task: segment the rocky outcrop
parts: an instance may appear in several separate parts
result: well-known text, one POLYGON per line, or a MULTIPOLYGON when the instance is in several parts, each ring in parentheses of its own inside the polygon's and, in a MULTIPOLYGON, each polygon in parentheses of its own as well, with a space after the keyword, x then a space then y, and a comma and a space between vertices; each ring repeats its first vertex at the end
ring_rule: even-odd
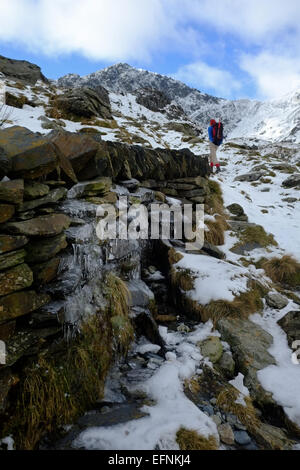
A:
POLYGON ((161 112, 165 109, 167 105, 171 104, 171 100, 162 92, 158 90, 149 88, 142 88, 136 91, 137 96, 136 100, 138 104, 140 104, 150 110, 154 112, 161 112))
POLYGON ((300 187, 300 174, 298 173, 299 174, 295 174, 289 177, 285 180, 283 181, 282 186, 286 188, 289 188, 300 187))
POLYGON ((273 337, 257 325, 247 319, 239 318, 222 318, 217 321, 217 326, 218 330, 221 334, 222 339, 229 343, 231 347, 235 361, 239 369, 245 376, 245 384, 249 389, 251 394, 258 403, 262 404, 272 402, 272 396, 262 388, 257 376, 258 371, 270 365, 276 364, 275 360, 268 351, 273 342, 273 337))
POLYGON ((21 60, 15 60, 0 56, 0 72, 4 74, 8 78, 14 80, 23 82, 27 84, 33 85, 39 80, 47 82, 46 78, 42 73, 40 67, 27 61, 21 60))
POLYGON ((110 103, 108 94, 104 88, 99 86, 95 89, 84 87, 76 88, 65 91, 64 93, 57 96, 52 104, 54 106, 63 113, 62 117, 65 116, 72 115, 83 118, 99 117, 105 119, 112 119, 110 103))
POLYGON ((296 311, 292 311, 290 312, 281 319, 278 323, 287 335, 288 343, 291 348, 292 346, 295 341, 299 341, 300 335, 300 310, 296 311))

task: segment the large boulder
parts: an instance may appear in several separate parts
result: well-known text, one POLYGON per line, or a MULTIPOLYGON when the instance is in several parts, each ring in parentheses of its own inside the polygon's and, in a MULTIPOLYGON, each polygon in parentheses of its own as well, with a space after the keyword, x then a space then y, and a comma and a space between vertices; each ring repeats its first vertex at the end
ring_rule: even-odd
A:
POLYGON ((19 222, 10 222, 5 225, 5 229, 8 233, 17 234, 28 236, 45 237, 52 237, 58 235, 70 226, 71 221, 69 217, 63 214, 50 214, 52 215, 43 216, 32 219, 19 222))
POLYGON ((46 82, 48 81, 41 72, 40 67, 27 61, 10 59, 0 55, 0 72, 4 74, 6 78, 19 81, 33 85, 39 80, 46 82))
POLYGON ((112 119, 109 97, 105 89, 101 87, 97 87, 97 89, 92 89, 87 87, 77 88, 73 88, 66 91, 55 98, 55 106, 63 113, 62 117, 68 117, 68 115, 73 115, 84 118, 91 118, 97 116, 106 119, 112 119))
POLYGON ((251 394, 258 403, 273 403, 272 395, 264 390, 259 381, 257 376, 257 372, 271 365, 275 365, 276 361, 268 351, 273 343, 273 337, 259 326, 249 320, 241 318, 222 318, 217 321, 217 328, 221 335, 222 339, 230 344, 234 359, 239 369, 245 376, 245 386, 248 387, 251 394))
POLYGON ((74 170, 76 174, 86 167, 90 160, 95 156, 98 149, 98 143, 93 139, 87 136, 78 134, 74 134, 70 132, 58 132, 54 131, 48 136, 62 155, 71 163, 74 170))
POLYGON ((287 335, 288 343, 291 348, 293 344, 296 341, 300 340, 300 312, 299 310, 297 311, 291 311, 280 320, 279 319, 278 323, 283 330, 284 330, 287 335))
POLYGON ((285 180, 283 181, 282 186, 286 188, 300 187, 300 174, 298 173, 289 177, 285 180))
POLYGON ((72 166, 68 160, 64 156, 59 153, 49 138, 38 133, 35 133, 26 128, 18 126, 14 126, 0 130, 0 172, 6 166, 2 163, 4 158, 9 163, 4 173, 13 178, 35 179, 45 175, 60 167, 73 181, 77 181, 72 166))

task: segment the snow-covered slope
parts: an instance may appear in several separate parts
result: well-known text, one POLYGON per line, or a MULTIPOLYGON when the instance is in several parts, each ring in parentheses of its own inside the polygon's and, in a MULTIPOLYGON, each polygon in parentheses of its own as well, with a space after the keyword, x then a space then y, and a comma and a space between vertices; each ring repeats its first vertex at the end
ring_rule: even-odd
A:
POLYGON ((75 74, 66 75, 58 80, 58 85, 66 87, 81 86, 95 87, 101 85, 114 93, 130 93, 135 94, 140 88, 150 88, 158 90, 166 94, 174 104, 181 106, 187 115, 205 129, 211 117, 221 118, 226 127, 227 137, 253 137, 257 136, 266 140, 280 141, 287 140, 294 142, 300 142, 300 94, 298 90, 278 100, 263 102, 245 99, 232 101, 207 95, 172 78, 151 72, 134 68, 126 64, 118 64, 83 77, 75 74))

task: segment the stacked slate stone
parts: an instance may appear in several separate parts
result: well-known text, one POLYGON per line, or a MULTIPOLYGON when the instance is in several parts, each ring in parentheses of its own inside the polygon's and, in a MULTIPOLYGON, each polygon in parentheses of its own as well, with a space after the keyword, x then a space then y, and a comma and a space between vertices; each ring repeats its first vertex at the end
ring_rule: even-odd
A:
POLYGON ((0 337, 1 345, 5 344, 6 352, 5 364, 0 364, 0 418, 7 413, 9 399, 13 394, 12 388, 23 381, 27 363, 45 350, 49 351, 63 336, 64 312, 51 313, 47 305, 55 299, 48 286, 56 280, 61 258, 69 245, 65 232, 73 221, 61 210, 61 203, 66 197, 68 190, 80 181, 85 181, 76 197, 92 204, 117 203, 116 193, 111 191, 112 183, 137 178, 141 181, 154 180, 154 186, 166 193, 185 197, 200 203, 208 190, 205 177, 208 173, 208 163, 206 158, 201 158, 186 150, 179 151, 158 149, 151 150, 138 146, 130 146, 115 142, 103 142, 98 134, 90 136, 62 131, 54 131, 45 136, 22 127, 14 126, 0 131, 0 337))

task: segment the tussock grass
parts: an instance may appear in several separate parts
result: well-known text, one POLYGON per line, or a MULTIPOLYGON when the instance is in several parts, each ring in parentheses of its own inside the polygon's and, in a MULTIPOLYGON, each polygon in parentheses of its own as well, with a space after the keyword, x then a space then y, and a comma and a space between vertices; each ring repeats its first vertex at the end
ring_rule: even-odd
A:
POLYGON ((212 435, 207 438, 199 434, 195 430, 191 430, 184 428, 180 428, 176 435, 176 440, 181 450, 218 450, 219 447, 216 438, 212 435))
POLYGON ((263 307, 262 297, 264 297, 268 291, 266 288, 256 281, 251 281, 249 284, 249 290, 246 292, 239 295, 231 302, 224 300, 213 301, 206 305, 202 305, 186 296, 181 299, 182 306, 190 316, 204 323, 212 319, 214 326, 220 318, 229 317, 248 318, 251 314, 262 311, 263 307))
POLYGON ((290 255, 286 255, 281 258, 273 258, 269 260, 261 260, 259 264, 265 271, 266 273, 272 280, 275 283, 286 285, 293 288, 300 286, 300 263, 291 256, 290 255))
POLYGON ((206 199, 205 209, 206 213, 210 215, 215 215, 216 222, 208 221, 205 223, 209 230, 205 232, 205 240, 210 243, 217 246, 223 245, 225 242, 225 231, 229 229, 229 226, 226 220, 226 216, 224 207, 224 203, 222 195, 222 191, 220 185, 214 181, 210 180, 208 181, 210 193, 206 199))
POLYGON ((278 246, 278 244, 274 238, 273 234, 267 234, 262 226, 258 225, 253 226, 249 226, 242 230, 239 234, 239 242, 232 247, 235 248, 241 246, 248 243, 259 243, 262 247, 266 247, 271 245, 278 246))
POLYGON ((193 290, 194 286, 194 282, 195 276, 193 276, 193 274, 191 270, 187 269, 180 269, 176 270, 175 268, 171 269, 171 281, 173 285, 175 285, 181 289, 186 292, 189 291, 193 290))
POLYGON ((205 239, 207 242, 212 244, 216 246, 220 246, 224 244, 225 242, 225 231, 229 229, 229 226, 224 216, 217 215, 216 217, 215 215, 216 222, 208 221, 205 222, 206 225, 209 230, 210 231, 205 231, 205 239))
POLYGON ((183 259, 183 255, 179 252, 177 251, 173 248, 171 248, 168 252, 168 256, 169 264, 172 265, 176 264, 177 263, 181 260, 183 259))
POLYGON ((240 394, 238 390, 231 386, 227 386, 221 391, 217 397, 217 406, 226 412, 234 414, 247 429, 251 433, 255 434, 256 430, 259 428, 261 423, 258 417, 250 397, 244 397, 244 399, 246 406, 241 405, 243 404, 235 403, 240 394))

